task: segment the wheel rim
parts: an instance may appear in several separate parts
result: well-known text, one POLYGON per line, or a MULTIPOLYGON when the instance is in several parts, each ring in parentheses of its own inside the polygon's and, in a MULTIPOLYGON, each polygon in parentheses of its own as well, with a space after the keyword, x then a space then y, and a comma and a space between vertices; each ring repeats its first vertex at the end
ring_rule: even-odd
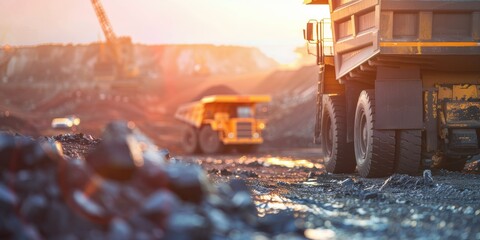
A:
POLYGON ((333 132, 332 123, 330 117, 327 117, 325 120, 324 124, 324 128, 322 132, 324 132, 322 139, 323 144, 325 153, 326 153, 326 156, 331 156, 333 147, 333 132))
POLYGON ((360 123, 360 148, 362 156, 362 158, 365 158, 367 145, 367 141, 368 136, 367 129, 366 116, 364 112, 362 110, 362 113, 360 123))
POLYGON ((356 123, 355 130, 355 150, 356 154, 357 164, 363 164, 367 156, 368 140, 368 129, 367 118, 364 109, 360 109, 356 123))

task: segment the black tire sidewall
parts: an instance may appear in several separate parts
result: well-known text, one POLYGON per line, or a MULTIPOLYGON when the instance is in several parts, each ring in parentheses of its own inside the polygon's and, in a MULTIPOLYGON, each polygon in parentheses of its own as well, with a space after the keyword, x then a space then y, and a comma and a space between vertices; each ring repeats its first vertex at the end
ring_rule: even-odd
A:
POLYGON ((355 156, 357 167, 358 172, 369 172, 371 164, 372 144, 373 127, 372 121, 373 115, 371 109, 371 104, 368 99, 367 93, 363 91, 360 95, 357 105, 355 114, 354 133, 354 142, 355 156), (361 143, 361 131, 363 131, 360 125, 362 115, 364 115, 366 119, 367 129, 367 139, 365 153, 364 155, 360 149, 362 147, 358 145, 362 144, 361 143))
POLYGON ((331 96, 324 96, 324 104, 322 110, 323 113, 321 130, 322 134, 321 140, 321 144, 323 152, 323 163, 327 172, 334 173, 352 173, 355 169, 356 165, 355 163, 352 143, 347 143, 347 129, 346 124, 347 120, 346 115, 346 108, 345 97, 342 95, 335 95, 331 96))
MULTIPOLYGON (((322 117, 322 127, 321 132, 322 130, 321 146, 323 150, 324 154, 324 163, 325 167, 328 172, 333 172, 335 168, 336 162, 337 159, 335 157, 338 150, 337 142, 337 134, 333 134, 331 142, 331 146, 329 147, 331 150, 329 155, 327 151, 327 147, 326 134, 330 134, 326 126, 327 120, 330 120, 330 128, 333 128, 337 124, 335 120, 334 113, 332 108, 332 104, 329 98, 325 103, 323 109, 324 113, 322 117)), ((332 130, 335 131, 335 129, 332 130)))
POLYGON ((199 142, 200 148, 204 153, 211 154, 217 153, 221 152, 221 151, 223 144, 220 140, 219 135, 218 137, 218 132, 214 131, 210 125, 205 125, 200 129, 199 138, 199 142))
POLYGON ((199 152, 199 144, 198 133, 197 129, 191 126, 189 126, 183 131, 182 138, 182 146, 183 150, 189 154, 191 154, 199 152), (192 143, 189 142, 191 141, 187 141, 191 138, 193 139, 192 143))

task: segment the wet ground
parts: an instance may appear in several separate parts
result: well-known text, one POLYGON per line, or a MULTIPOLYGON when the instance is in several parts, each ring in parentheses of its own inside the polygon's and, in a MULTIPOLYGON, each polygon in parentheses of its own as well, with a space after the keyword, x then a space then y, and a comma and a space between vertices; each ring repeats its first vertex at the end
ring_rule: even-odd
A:
POLYGON ((295 214, 298 224, 307 229, 306 236, 315 239, 408 239, 414 238, 433 239, 480 239, 480 178, 477 165, 469 165, 470 170, 463 173, 456 173, 439 170, 424 172, 424 176, 413 177, 405 175, 394 175, 389 178, 368 179, 362 178, 355 174, 349 175, 334 175, 325 173, 320 156, 320 150, 311 148, 281 150, 269 149, 253 155, 183 156, 178 156, 180 160, 198 163, 206 170, 211 181, 218 183, 240 178, 245 179, 250 187, 259 215, 270 213, 295 214))
POLYGON ((35 142, 27 137, 2 136, 4 168, 0 172, 0 213, 0 239, 16 239, 12 236, 36 239, 63 239, 70 237, 97 239, 152 239, 302 239, 407 239, 480 239, 480 182, 479 161, 469 164, 461 174, 439 170, 427 171, 421 176, 394 175, 388 178, 366 179, 355 174, 335 175, 326 173, 323 167, 320 148, 261 149, 257 154, 243 155, 238 154, 182 156, 171 152, 174 158, 159 165, 151 165, 153 160, 167 156, 165 151, 156 151, 145 136, 135 131, 130 132, 113 124, 100 140, 86 134, 64 135, 39 139, 35 142), (119 169, 125 172, 116 161, 123 159, 121 164, 131 162, 132 152, 117 144, 116 139, 136 139, 143 144, 128 149, 142 149, 146 167, 133 167, 129 179, 117 179, 119 169), (15 165, 9 159, 10 149, 16 149, 15 165), (60 145, 65 156, 60 159, 55 153, 60 145), (69 219, 70 223, 58 229, 61 219, 69 219), (154 202, 155 208, 143 208, 154 202), (205 169, 203 173, 196 164, 205 169), (4 166, 16 167, 10 170, 4 166), (210 181, 205 181, 205 173, 210 181))

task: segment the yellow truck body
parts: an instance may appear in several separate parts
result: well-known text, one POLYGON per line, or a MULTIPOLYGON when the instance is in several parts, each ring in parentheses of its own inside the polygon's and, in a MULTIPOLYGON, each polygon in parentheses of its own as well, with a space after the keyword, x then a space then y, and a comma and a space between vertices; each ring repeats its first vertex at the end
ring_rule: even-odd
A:
POLYGON ((330 17, 319 21, 312 19, 307 22, 304 37, 317 59, 319 67, 315 132, 315 139, 322 144, 323 160, 327 172, 338 173, 353 173, 356 169, 361 177, 385 177, 394 173, 416 175, 424 169, 432 167, 455 171, 463 171, 466 161, 478 159, 480 152, 480 0, 302 0, 306 5, 321 4, 329 7, 330 17))
POLYGON ((263 143, 262 132, 265 129, 266 123, 265 119, 260 119, 256 118, 255 108, 257 103, 266 103, 272 100, 269 95, 214 95, 205 97, 198 101, 185 104, 179 107, 175 114, 175 118, 189 125, 183 136, 182 143, 186 151, 190 153, 198 152, 211 153, 215 153, 220 152, 228 146, 232 146, 242 152, 247 152, 253 150, 258 145, 263 143))

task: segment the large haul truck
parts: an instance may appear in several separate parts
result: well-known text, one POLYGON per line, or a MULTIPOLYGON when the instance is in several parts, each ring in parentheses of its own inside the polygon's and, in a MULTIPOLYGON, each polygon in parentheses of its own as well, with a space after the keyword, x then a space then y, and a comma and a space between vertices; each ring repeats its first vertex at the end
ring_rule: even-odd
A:
POLYGON ((262 103, 267 103, 271 101, 271 97, 267 95, 213 95, 204 97, 200 100, 195 102, 185 104, 179 107, 175 114, 176 119, 186 123, 187 127, 183 133, 182 142, 183 149, 188 153, 197 153, 201 152, 209 154, 220 153, 230 148, 235 148, 238 152, 247 153, 255 151, 263 142, 262 133, 266 126, 266 120, 256 117, 256 105, 262 103))
POLYGON ((417 174, 421 168, 432 166, 455 171, 462 170, 467 160, 480 152, 480 0, 304 0, 304 4, 328 4, 332 18, 319 21, 310 20, 303 34, 310 48, 316 48, 317 63, 320 67, 317 103, 317 118, 314 137, 321 142, 326 170, 335 173, 350 173, 357 169, 361 177, 382 177, 394 173, 417 174))

